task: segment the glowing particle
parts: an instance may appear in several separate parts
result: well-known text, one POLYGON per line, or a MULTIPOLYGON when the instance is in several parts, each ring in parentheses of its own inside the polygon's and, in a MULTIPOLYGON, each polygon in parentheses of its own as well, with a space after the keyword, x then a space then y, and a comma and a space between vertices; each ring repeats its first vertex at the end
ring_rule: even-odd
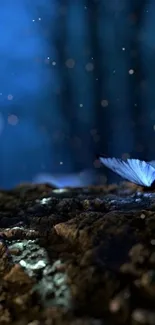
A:
POLYGON ((108 106, 108 101, 106 100, 102 100, 101 102, 101 106, 106 107, 108 106))
POLYGON ((90 72, 94 70, 94 65, 93 64, 89 62, 90 63, 87 63, 85 67, 86 71, 90 72))
POLYGON ((124 48, 123 46, 122 51, 125 51, 125 47, 124 48))
POLYGON ((63 165, 63 161, 60 161, 60 165, 63 165))
POLYGON ((73 68, 75 65, 75 61, 71 58, 66 61, 66 66, 69 68, 73 68))
POLYGON ((83 107, 83 104, 78 105, 81 107, 83 107))
POLYGON ((41 21, 41 18, 39 16, 38 20, 41 21))
POLYGON ((12 100, 13 99, 13 95, 11 94, 8 95, 8 100, 12 100))
POLYGON ((53 60, 52 65, 55 66, 56 64, 55 60, 54 62, 53 60))
POLYGON ((33 19, 32 22, 35 22, 35 19, 33 19))
POLYGON ((130 69, 129 72, 130 75, 133 75, 134 74, 134 70, 132 69, 130 69))
POLYGON ((17 125, 19 120, 17 116, 12 114, 13 115, 9 115, 8 118, 8 124, 13 125, 13 126, 17 125))
POLYGON ((48 64, 50 63, 50 57, 48 57, 45 59, 45 63, 48 64))
POLYGON ((153 129, 155 132, 155 125, 153 125, 153 129))

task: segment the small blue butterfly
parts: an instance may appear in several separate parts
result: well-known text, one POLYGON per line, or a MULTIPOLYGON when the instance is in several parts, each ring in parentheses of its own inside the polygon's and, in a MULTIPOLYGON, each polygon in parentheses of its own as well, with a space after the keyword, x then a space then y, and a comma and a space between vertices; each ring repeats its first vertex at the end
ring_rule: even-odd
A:
POLYGON ((99 157, 99 159, 103 165, 104 165, 119 175, 123 178, 135 184, 147 187, 151 187, 151 186, 155 180, 155 161, 153 161, 147 162, 136 159, 128 159, 126 160, 114 158, 107 158, 99 157))

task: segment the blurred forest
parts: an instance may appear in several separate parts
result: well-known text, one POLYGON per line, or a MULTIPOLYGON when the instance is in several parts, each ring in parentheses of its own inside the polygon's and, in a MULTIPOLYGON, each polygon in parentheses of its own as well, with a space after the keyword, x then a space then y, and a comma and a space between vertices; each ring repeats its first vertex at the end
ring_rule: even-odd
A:
POLYGON ((0 54, 1 52, 0 69, 1 73, 0 82, 0 186, 6 188, 11 187, 22 181, 31 181, 38 173, 61 174, 66 174, 99 167, 95 154, 101 153, 109 156, 124 157, 136 157, 142 159, 155 159, 155 13, 155 0, 32 0, 1 0, 0 23, 1 31, 0 54))

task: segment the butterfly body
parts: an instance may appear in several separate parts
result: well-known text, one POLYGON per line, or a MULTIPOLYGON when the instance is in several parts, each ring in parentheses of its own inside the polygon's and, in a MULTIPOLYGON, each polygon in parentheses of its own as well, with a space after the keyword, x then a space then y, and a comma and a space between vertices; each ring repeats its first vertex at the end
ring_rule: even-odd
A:
POLYGON ((155 188, 155 161, 152 161, 148 162, 137 159, 129 159, 125 160, 116 158, 105 158, 100 156, 99 159, 103 165, 104 165, 123 178, 131 182, 144 187, 155 188))

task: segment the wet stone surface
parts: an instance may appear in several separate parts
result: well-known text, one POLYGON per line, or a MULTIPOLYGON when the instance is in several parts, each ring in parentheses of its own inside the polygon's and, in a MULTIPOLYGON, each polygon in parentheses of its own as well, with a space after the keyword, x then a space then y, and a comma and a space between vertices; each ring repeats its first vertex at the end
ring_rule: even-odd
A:
POLYGON ((113 185, 105 187, 94 187, 79 189, 58 190, 46 185, 21 185, 11 191, 0 191, 0 325, 6 324, 19 325, 113 325, 117 324, 132 325, 155 325, 155 193, 143 192, 143 190, 131 184, 124 183, 119 186, 113 185))

